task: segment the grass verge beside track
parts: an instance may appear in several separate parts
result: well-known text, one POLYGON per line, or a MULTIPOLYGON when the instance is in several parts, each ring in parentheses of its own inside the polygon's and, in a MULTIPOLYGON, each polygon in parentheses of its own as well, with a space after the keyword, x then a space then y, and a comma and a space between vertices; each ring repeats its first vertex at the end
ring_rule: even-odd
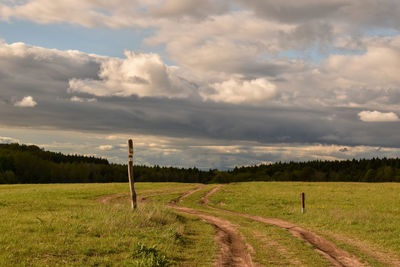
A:
MULTIPOLYGON (((211 226, 191 216, 179 215, 158 202, 140 203, 138 211, 132 212, 127 201, 117 201, 108 205, 99 202, 98 198, 119 193, 129 193, 128 184, 58 184, 54 185, 0 185, 0 266, 13 266, 17 265, 42 266, 68 265, 83 266, 113 266, 117 265, 150 266, 157 264, 164 266, 178 263, 192 266, 196 261, 211 266, 217 249, 213 241, 214 230, 211 226)), ((154 194, 180 194, 190 189, 194 185, 169 183, 137 183, 138 194, 142 196, 154 194)))

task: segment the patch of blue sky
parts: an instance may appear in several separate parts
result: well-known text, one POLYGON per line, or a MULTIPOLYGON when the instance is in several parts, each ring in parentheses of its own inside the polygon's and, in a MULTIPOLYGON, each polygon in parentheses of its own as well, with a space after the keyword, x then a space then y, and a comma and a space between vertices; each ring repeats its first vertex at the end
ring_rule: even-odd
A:
POLYGON ((333 49, 331 54, 336 55, 353 56, 359 56, 363 55, 368 51, 359 49, 361 50, 342 49, 336 48, 334 49, 333 49))
POLYGON ((318 64, 320 63, 331 55, 336 55, 353 56, 362 55, 366 53, 366 51, 362 49, 358 50, 339 48, 332 46, 323 47, 313 46, 314 47, 304 50, 288 50, 282 51, 278 53, 278 57, 297 60, 297 59, 306 61, 312 63, 318 64))
POLYGON ((292 59, 302 59, 304 57, 304 53, 303 51, 293 50, 283 50, 285 51, 280 51, 278 54, 279 58, 280 57, 292 59))
MULTIPOLYGON (((140 52, 151 52, 151 47, 144 46, 142 40, 154 33, 154 29, 129 29, 89 28, 64 23, 44 25, 21 20, 15 20, 9 23, 5 22, 0 22, 0 39, 4 39, 7 43, 22 42, 32 45, 47 48, 55 48, 61 50, 67 50, 71 49, 85 52, 114 57, 124 57, 124 50, 132 50, 140 52)), ((162 48, 157 48, 161 51, 162 48)))
POLYGON ((331 54, 331 49, 326 48, 322 49, 316 45, 310 48, 306 49, 296 50, 294 49, 281 51, 278 53, 278 57, 296 60, 303 60, 312 63, 319 63, 329 56, 330 52, 331 54))
POLYGON ((389 28, 369 28, 365 33, 366 36, 369 37, 394 37, 400 35, 400 31, 395 29, 389 28))

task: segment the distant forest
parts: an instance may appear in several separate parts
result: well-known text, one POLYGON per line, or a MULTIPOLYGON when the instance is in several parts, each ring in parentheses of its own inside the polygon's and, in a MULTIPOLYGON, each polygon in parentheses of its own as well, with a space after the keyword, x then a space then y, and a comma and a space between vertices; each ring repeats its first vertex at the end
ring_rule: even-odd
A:
MULTIPOLYGON (((213 170, 205 171, 194 168, 184 168, 135 165, 134 170, 135 181, 152 182, 175 182, 222 183, 248 181, 343 181, 366 182, 400 182, 400 159, 374 158, 369 159, 338 161, 321 161, 274 163, 274 164, 239 167, 229 171, 223 171, 213 170)), ((29 183, 61 183, 124 182, 128 181, 127 172, 127 165, 109 163, 106 159, 76 155, 65 155, 61 153, 50 152, 33 145, 5 144, 0 144, 0 184, 29 183)))

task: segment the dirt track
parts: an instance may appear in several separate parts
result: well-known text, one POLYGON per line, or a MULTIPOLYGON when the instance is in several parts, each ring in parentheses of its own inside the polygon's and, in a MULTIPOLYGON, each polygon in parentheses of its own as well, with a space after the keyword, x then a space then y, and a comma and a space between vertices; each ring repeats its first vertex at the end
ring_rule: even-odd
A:
POLYGON ((241 238, 236 229, 229 221, 221 219, 220 218, 203 213, 197 211, 189 208, 177 206, 174 204, 170 203, 169 206, 179 211, 189 214, 197 216, 201 218, 208 223, 214 226, 216 230, 216 234, 215 239, 220 247, 220 252, 218 257, 215 263, 215 266, 253 266, 252 260, 250 255, 247 251, 245 241, 241 238))
MULTIPOLYGON (((182 194, 176 199, 169 202, 168 206, 178 211, 199 217, 208 223, 214 226, 216 230, 215 240, 219 244, 220 252, 215 262, 215 266, 254 266, 251 256, 248 252, 248 247, 251 247, 238 232, 233 224, 227 220, 202 212, 189 208, 176 205, 181 202, 186 198, 196 192, 206 187, 205 184, 182 194)), ((220 208, 209 206, 210 202, 208 198, 224 186, 220 185, 209 191, 201 198, 200 203, 208 208, 236 216, 239 216, 251 219, 255 221, 272 225, 286 229, 294 236, 307 242, 313 246, 315 250, 329 260, 335 266, 346 266, 351 267, 368 266, 368 264, 361 263, 355 256, 339 248, 333 243, 318 235, 312 232, 294 224, 280 219, 272 218, 266 218, 259 216, 225 210, 220 208)), ((104 197, 96 200, 102 203, 107 203, 126 198, 129 194, 124 193, 104 197)), ((138 198, 142 201, 146 198, 138 198)))
POLYGON ((247 251, 246 246, 249 246, 239 234, 234 226, 229 221, 188 208, 179 206, 174 203, 182 202, 183 199, 200 190, 205 187, 204 185, 186 192, 177 199, 170 202, 168 206, 182 212, 200 217, 208 223, 214 226, 216 230, 215 239, 219 245, 220 249, 220 252, 214 266, 254 266, 250 255, 247 251))
MULTIPOLYGON (((250 267, 254 266, 250 255, 245 248, 250 246, 245 242, 244 238, 240 236, 236 229, 236 227, 226 220, 194 210, 189 208, 177 206, 176 203, 181 202, 185 198, 205 187, 204 185, 188 191, 184 193, 176 199, 169 202, 168 206, 174 209, 184 213, 197 216, 213 226, 216 230, 215 239, 220 248, 220 252, 215 262, 215 266, 238 266, 250 267)), ((106 204, 116 201, 123 201, 128 200, 128 193, 121 193, 118 194, 107 196, 97 199, 98 202, 106 204)), ((152 196, 147 196, 146 198, 142 197, 138 197, 138 201, 142 202, 152 196)))
POLYGON ((266 218, 243 213, 235 212, 230 211, 218 208, 212 207, 208 205, 209 201, 208 197, 210 196, 222 188, 222 185, 216 187, 204 195, 201 199, 200 203, 207 206, 209 208, 227 213, 233 215, 249 218, 256 221, 276 226, 282 228, 286 229, 293 235, 313 245, 317 252, 318 252, 326 258, 333 264, 336 266, 348 266, 350 267, 367 266, 367 265, 360 262, 355 256, 351 255, 346 251, 339 248, 333 243, 318 235, 310 231, 303 229, 303 228, 289 222, 280 219, 272 218, 266 218))
POLYGON ((171 201, 170 203, 174 203, 181 202, 187 197, 195 193, 196 192, 197 192, 206 187, 206 185, 202 185, 194 189, 188 191, 184 193, 176 199, 171 201))

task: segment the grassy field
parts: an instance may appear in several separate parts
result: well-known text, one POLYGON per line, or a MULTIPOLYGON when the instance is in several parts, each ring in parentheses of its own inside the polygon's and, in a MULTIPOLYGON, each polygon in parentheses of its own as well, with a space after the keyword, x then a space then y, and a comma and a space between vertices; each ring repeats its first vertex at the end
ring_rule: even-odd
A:
MULTIPOLYGON (((108 195, 130 191, 127 184, 62 184, 56 185, 0 185, 0 266, 44 266, 67 265, 90 266, 161 266, 178 263, 192 265, 193 262, 201 262, 207 265, 211 265, 216 249, 213 238, 214 228, 196 218, 179 215, 157 202, 142 203, 136 212, 132 213, 128 202, 121 201, 108 205, 99 202, 98 198, 108 195)), ((142 196, 162 193, 176 195, 190 189, 194 185, 166 183, 138 183, 137 193, 142 196)))
POLYGON ((339 245, 367 260, 373 265, 381 266, 373 257, 391 257, 388 255, 400 256, 400 184, 392 183, 375 184, 369 183, 313 183, 291 182, 250 182, 225 185, 220 191, 210 197, 211 205, 219 208, 266 217, 279 218, 295 223, 329 238, 339 245), (306 213, 301 215, 300 192, 306 192, 306 213))
MULTIPOLYGON (((228 215, 218 211, 208 209, 200 204, 199 200, 211 189, 217 185, 210 185, 187 198, 181 205, 204 211, 229 220, 238 226, 241 233, 252 246, 253 254, 253 261, 264 266, 331 266, 331 264, 314 250, 313 247, 292 236, 287 230, 273 226, 259 223, 241 217, 228 215)), ((218 196, 225 191, 214 193, 218 196)))
MULTIPOLYGON (((215 229, 199 218, 167 208, 166 204, 188 190, 198 188, 199 184, 157 183, 137 183, 138 196, 146 198, 135 213, 130 211, 130 204, 126 201, 129 190, 128 184, 65 184, 43 185, 0 185, 0 266, 53 266, 57 265, 98 266, 212 266, 219 251, 218 245, 214 239, 215 229), (101 201, 113 195, 105 204, 101 201)), ((225 185, 210 197, 210 205, 218 208, 272 218, 280 218, 301 226, 325 237, 372 266, 390 266, 390 257, 400 258, 400 184, 328 183, 251 182, 225 185), (300 192, 306 192, 307 213, 300 214, 300 192)), ((249 249, 255 262, 263 266, 330 266, 330 262, 316 252, 312 246, 293 236, 284 229, 208 208, 200 203, 200 198, 217 185, 208 185, 186 198, 179 204, 232 222, 243 237, 250 245, 249 249)))

